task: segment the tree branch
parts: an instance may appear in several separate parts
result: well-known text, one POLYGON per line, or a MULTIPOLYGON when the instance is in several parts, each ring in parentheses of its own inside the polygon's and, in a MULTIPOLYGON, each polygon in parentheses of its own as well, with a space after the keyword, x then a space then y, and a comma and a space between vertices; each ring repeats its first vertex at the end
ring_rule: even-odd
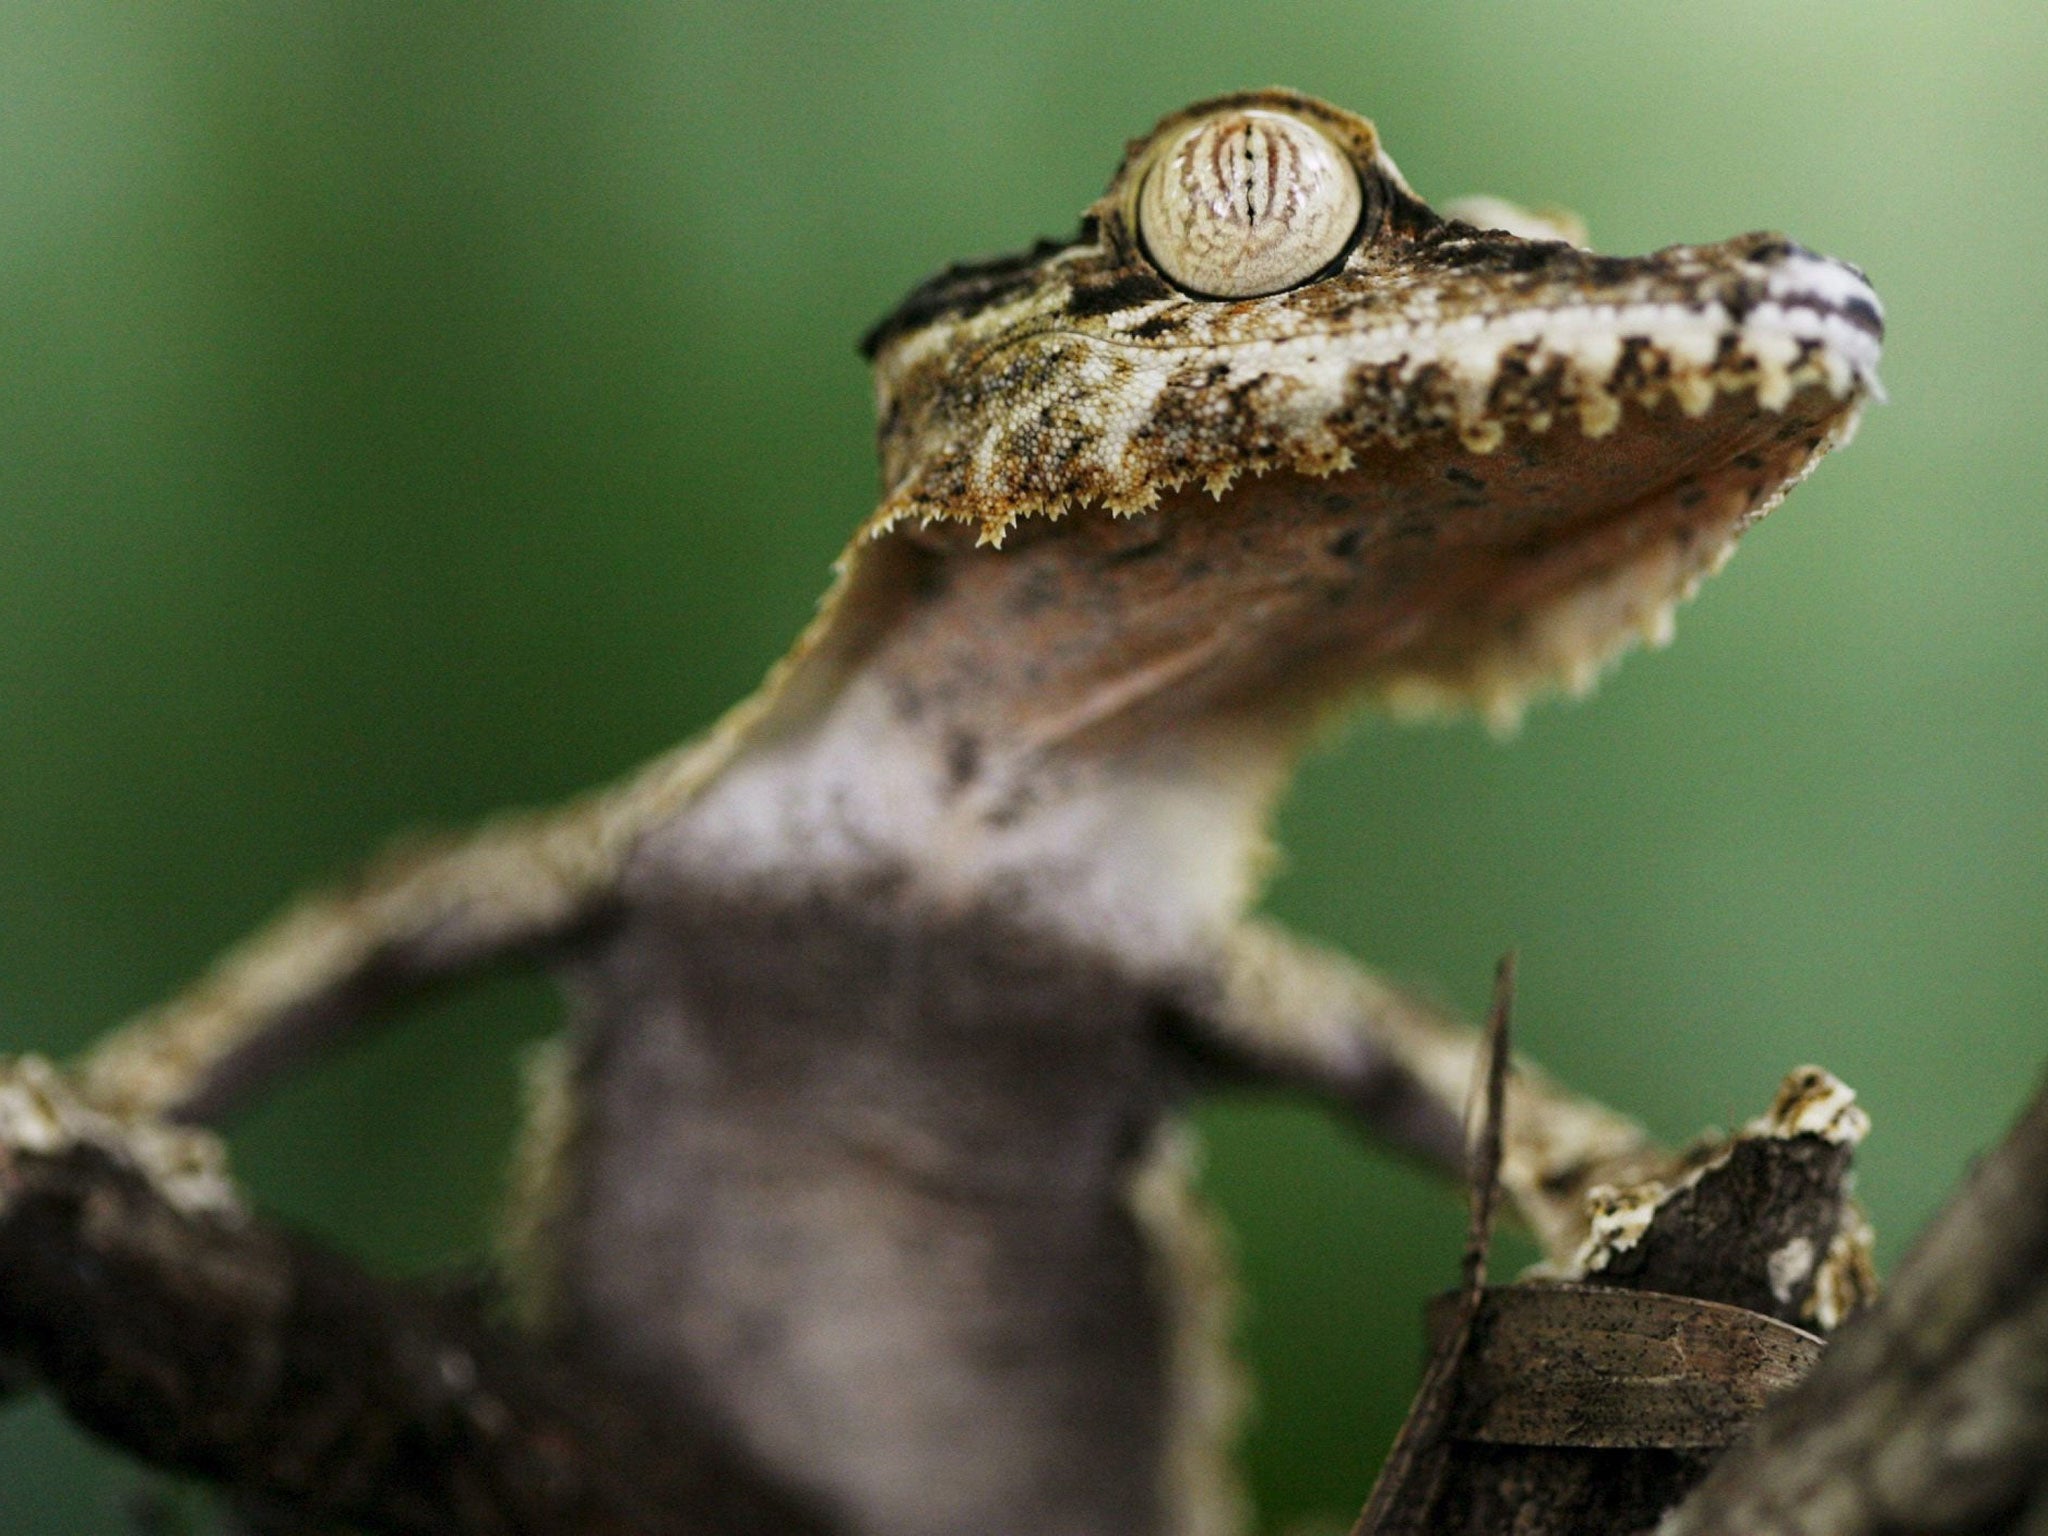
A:
POLYGON ((1805 1383, 1773 1404, 1746 1442, 1731 1452, 1660 1531, 1660 1536, 1906 1536, 1910 1533, 2040 1532, 2048 1529, 2048 1082, 2001 1145, 1984 1159, 1919 1239, 1882 1302, 1847 1326, 1805 1383))
MULTIPOLYGON (((1867 1125, 1848 1090, 1824 1072, 1806 1067, 1788 1077, 1767 1113, 1738 1136, 1687 1152, 1659 1180, 1596 1192, 1592 1228, 1569 1284, 1530 1281, 1477 1294, 1468 1288, 1434 1308, 1435 1347, 1422 1391, 1356 1530, 1365 1536, 1623 1536, 1646 1528, 1702 1478, 1722 1448, 1749 1426, 1769 1394, 1798 1379, 1820 1354, 1820 1340, 1792 1325, 1830 1312, 1860 1292, 1866 1230, 1846 1195, 1851 1152, 1867 1125)), ((1492 1176, 1483 1159, 1475 1159, 1475 1179, 1492 1176)))
MULTIPOLYGON (((1411 1496, 1394 1487, 1376 1500, 1392 1528, 1443 1536, 1639 1533, 1694 1487, 1659 1536, 2048 1536, 2048 1086, 1922 1237, 1885 1301, 1850 1321, 1803 1382, 1774 1399, 1746 1438, 1724 1453, 1763 1399, 1806 1371, 1819 1346, 1788 1322, 1829 1323, 1867 1294, 1866 1233, 1843 1192, 1862 1115, 1832 1078, 1803 1070, 1755 1126, 1646 1186, 1607 1194, 1581 1260, 1583 1286, 1511 1287, 1459 1308, 1464 1338, 1438 1391, 1411 1496)), ((453 1298, 386 1281, 249 1213, 229 1182, 218 1143, 201 1131, 107 1117, 80 1103, 47 1064, 0 1063, 0 1376, 45 1387, 81 1422, 146 1461, 216 1481, 233 1497, 313 1523, 336 1520, 400 1536, 826 1536, 832 1526, 763 1476, 708 1426, 638 1411, 630 1396, 453 1298)))
POLYGON ((247 1214, 233 1197, 211 1137, 163 1126, 126 1127, 75 1102, 49 1067, 24 1061, 0 1073, 0 1361, 48 1389, 79 1422, 146 1462, 213 1480, 232 1493, 298 1515, 415 1536, 500 1536, 573 1532, 580 1536, 802 1536, 827 1529, 704 1433, 650 1422, 523 1338, 496 1327, 453 1299, 376 1279, 341 1257, 247 1214))

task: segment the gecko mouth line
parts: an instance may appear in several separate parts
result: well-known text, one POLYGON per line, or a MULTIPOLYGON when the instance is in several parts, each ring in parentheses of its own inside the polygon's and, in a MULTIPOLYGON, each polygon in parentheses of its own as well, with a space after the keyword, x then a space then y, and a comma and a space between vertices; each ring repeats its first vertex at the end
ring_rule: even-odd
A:
MULTIPOLYGON (((1810 357, 1789 396, 1772 409, 1757 405, 1758 379, 1730 378, 1697 410, 1675 393, 1646 386, 1597 434, 1559 422, 1505 432, 1487 451, 1369 443, 1326 477, 1278 471, 1245 475, 1227 489, 1177 488, 1145 512, 1117 516, 1095 508, 1020 522, 998 552, 970 525, 934 519, 893 528, 872 551, 915 550, 969 596, 960 612, 1005 611, 1028 652, 1059 666, 1065 685, 1039 679, 1040 730, 1068 743, 1168 728, 1176 716, 1312 715, 1362 691, 1402 718, 1478 713, 1495 731, 1511 731, 1531 702, 1554 691, 1582 696, 1635 643, 1666 644, 1677 607, 1729 558, 1739 537, 1856 427, 1862 397, 1836 395, 1825 360, 1810 357)), ((931 657, 953 655, 960 688, 985 687, 1004 670, 977 626, 934 623, 931 657)))
POLYGON ((872 538, 905 521, 973 520, 986 544, 1000 544, 1022 521, 1084 507, 1139 513, 1187 484, 1219 493, 1244 476, 1289 469, 1312 477, 1342 472, 1379 443, 1439 454, 1446 437, 1473 453, 1490 453, 1517 427, 1540 433, 1572 420, 1591 438, 1616 430, 1626 408, 1674 400, 1687 416, 1746 395, 1760 412, 1781 412, 1796 393, 1817 384, 1846 407, 1876 396, 1882 319, 1874 293, 1855 271, 1768 236, 1747 236, 1715 247, 1675 248, 1640 259, 1658 274, 1623 289, 1633 301, 1556 303, 1531 294, 1486 313, 1461 313, 1409 273, 1416 314, 1350 324, 1345 304, 1399 305, 1398 283, 1360 282, 1352 299, 1334 295, 1288 334, 1268 334, 1260 317, 1230 306, 1175 321, 1203 332, 1199 349, 1150 339, 1173 303, 1140 304, 1097 329, 985 315, 990 332, 949 364, 944 394, 910 342, 883 370, 902 387, 886 397, 885 458, 915 445, 867 532, 872 538))

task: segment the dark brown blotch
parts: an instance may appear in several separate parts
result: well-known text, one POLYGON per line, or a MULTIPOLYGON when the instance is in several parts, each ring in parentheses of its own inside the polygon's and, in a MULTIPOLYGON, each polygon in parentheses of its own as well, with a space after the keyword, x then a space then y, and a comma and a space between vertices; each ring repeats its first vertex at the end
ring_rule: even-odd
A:
POLYGON ((1130 266, 1093 279, 1077 277, 1065 308, 1068 317, 1081 318, 1108 315, 1177 296, 1177 292, 1148 267, 1130 266))
POLYGON ((983 758, 982 746, 979 738, 971 732, 955 731, 950 736, 946 746, 945 759, 948 787, 956 794, 971 785, 979 774, 983 758))
POLYGON ((1070 241, 1041 238, 1027 250, 976 262, 956 263, 914 287, 897 306, 866 332, 859 342, 860 355, 871 361, 890 340, 943 318, 964 319, 1034 288, 1040 281, 1046 259, 1093 238, 1085 225, 1082 232, 1070 241))

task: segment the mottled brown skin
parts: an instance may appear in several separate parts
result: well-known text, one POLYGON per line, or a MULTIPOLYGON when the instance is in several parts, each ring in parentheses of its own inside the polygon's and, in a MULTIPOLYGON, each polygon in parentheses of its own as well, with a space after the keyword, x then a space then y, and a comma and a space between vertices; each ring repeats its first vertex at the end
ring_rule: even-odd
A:
MULTIPOLYGON (((82 1064, 85 1092, 128 1118, 216 1116, 286 1064, 422 987, 506 958, 545 958, 567 982, 575 1023, 538 1081, 513 1242, 534 1320, 655 1412, 704 1418, 847 1531, 865 1536, 1211 1536, 1240 1514, 1223 1460, 1237 1398, 1220 1356, 1220 1268, 1185 1195, 1175 1112, 1196 1086, 1282 1082, 1338 1105, 1437 1165, 1455 1168, 1473 1039, 1414 998, 1246 916, 1264 860, 1263 821, 1313 720, 1358 693, 1509 718, 1534 691, 1580 685, 1684 595, 1853 422, 1875 379, 1879 311, 1860 275, 1769 234, 1624 260, 1440 218, 1408 190, 1364 119, 1283 91, 1190 107, 1137 142, 1073 242, 946 273, 873 332, 886 492, 815 623, 761 691, 706 737, 599 795, 376 866, 353 888, 307 902, 82 1064), (1154 268, 1132 210, 1159 143, 1185 123, 1248 110, 1290 114, 1336 143, 1357 172, 1365 213, 1341 257, 1284 292, 1221 302, 1179 292, 1154 268)), ((1512 1084, 1501 1180, 1555 1255, 1584 1235, 1583 1192, 1652 1156, 1635 1126, 1524 1071, 1512 1084)))
POLYGON ((1691 571, 1701 573, 1760 499, 1817 451, 1834 404, 1817 390, 1777 417, 1688 417, 1667 403, 1650 420, 1656 436, 1604 442, 1569 433, 1522 437, 1491 455, 1429 456, 1378 446, 1361 451, 1353 468, 1306 486, 1290 475, 1246 480, 1220 501, 1194 489, 1168 492, 1153 516, 1019 525, 999 559, 975 556, 972 530, 944 524, 900 536, 918 549, 920 595, 869 664, 900 687, 906 709, 943 708, 968 745, 985 738, 1074 741, 1164 730, 1279 729, 1310 720, 1332 698, 1400 678, 1461 676, 1472 655, 1651 541, 1668 544, 1691 571), (1106 683, 1153 675, 1160 680, 1099 720, 1089 710, 1106 683))

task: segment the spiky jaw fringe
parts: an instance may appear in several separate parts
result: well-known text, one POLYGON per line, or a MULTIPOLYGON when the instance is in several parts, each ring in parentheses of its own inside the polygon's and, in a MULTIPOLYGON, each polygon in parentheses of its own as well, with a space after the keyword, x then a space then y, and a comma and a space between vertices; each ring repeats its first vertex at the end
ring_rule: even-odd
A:
MULTIPOLYGON (((1550 691, 1582 693, 1628 645, 1668 637, 1674 607, 1727 558, 1739 536, 1851 432, 1873 384, 1874 348, 1775 337, 1756 326, 1715 348, 1712 372, 1642 371, 1643 342, 1604 336, 1583 316, 1552 317, 1552 332, 1574 336, 1580 367, 1556 358, 1498 372, 1484 415, 1377 438, 1311 463, 1163 488, 1144 514, 1021 517, 997 538, 955 518, 877 519, 869 538, 902 539, 990 569, 958 578, 980 584, 984 611, 1009 613, 1001 646, 1040 657, 1039 730, 1060 737, 1147 729, 1193 715, 1303 719, 1364 690, 1403 715, 1479 712, 1496 730, 1512 728, 1530 699, 1550 691), (1604 356, 1603 389, 1626 357, 1638 360, 1626 392, 1595 395, 1585 382, 1584 356, 1604 356), (997 596, 998 587, 1034 593, 1031 610, 997 596), (1044 659, 1080 656, 1062 672, 1044 659)), ((979 624, 971 640, 951 639, 960 689, 988 688, 1010 671, 979 624)))

